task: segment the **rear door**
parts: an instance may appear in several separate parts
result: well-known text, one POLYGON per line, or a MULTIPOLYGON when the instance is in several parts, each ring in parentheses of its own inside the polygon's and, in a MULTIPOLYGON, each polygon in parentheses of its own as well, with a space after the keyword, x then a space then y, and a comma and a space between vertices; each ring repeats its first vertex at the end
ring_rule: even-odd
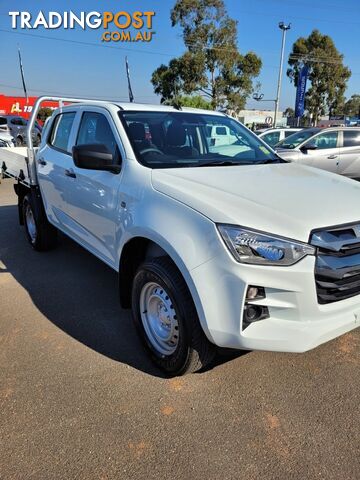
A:
POLYGON ((340 152, 339 169, 339 173, 348 177, 353 178, 360 179, 360 129, 352 129, 344 130, 340 133, 342 134, 340 152))
POLYGON ((72 169, 73 164, 71 151, 69 148, 69 142, 73 129, 74 122, 76 115, 75 111, 67 111, 56 115, 47 133, 47 141, 43 143, 38 152, 36 158, 39 183, 47 215, 50 221, 63 230, 67 230, 68 221, 67 210, 67 199, 69 186, 74 181, 72 169))
MULTIPOLYGON (((119 189, 121 184, 122 172, 115 174, 107 171, 80 169, 73 164, 72 167, 75 177, 70 187, 68 202, 69 228, 76 239, 104 261, 113 267, 117 267, 116 263, 117 253, 115 237, 120 201, 119 189)), ((114 157, 114 164, 121 164, 121 158, 125 158, 125 153, 119 135, 109 112, 101 107, 83 107, 80 111, 81 116, 78 131, 74 141, 74 145, 104 144, 114 157)))
POLYGON ((339 131, 331 130, 333 131, 327 131, 321 132, 309 139, 303 146, 316 147, 306 150, 303 149, 299 161, 302 163, 335 173, 338 173, 339 158, 340 152, 339 141, 339 131))

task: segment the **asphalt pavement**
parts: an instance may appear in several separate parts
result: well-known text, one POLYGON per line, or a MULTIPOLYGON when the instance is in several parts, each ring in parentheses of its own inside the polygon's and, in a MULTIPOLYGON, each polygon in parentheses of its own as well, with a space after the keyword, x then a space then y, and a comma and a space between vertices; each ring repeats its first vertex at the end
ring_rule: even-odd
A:
POLYGON ((219 356, 208 371, 168 380, 150 363, 139 342, 133 328, 130 313, 119 308, 117 274, 68 238, 61 236, 59 246, 51 252, 39 253, 31 249, 17 220, 16 198, 10 180, 3 180, 0 186, 0 480, 44 480, 195 479, 358 480, 360 476, 360 335, 359 329, 305 354, 284 354, 264 352, 251 352, 234 356, 219 356))

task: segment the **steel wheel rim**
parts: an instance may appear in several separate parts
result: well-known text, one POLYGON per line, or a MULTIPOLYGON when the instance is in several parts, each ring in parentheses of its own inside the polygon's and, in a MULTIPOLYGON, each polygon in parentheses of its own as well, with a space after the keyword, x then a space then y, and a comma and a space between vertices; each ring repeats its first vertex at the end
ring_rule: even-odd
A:
POLYGON ((142 323, 149 342, 156 352, 163 356, 168 356, 174 353, 178 345, 179 339, 179 328, 176 311, 169 295, 163 287, 155 282, 149 282, 143 286, 140 295, 140 311, 142 323))
POLYGON ((37 232, 36 225, 33 213, 31 208, 30 205, 26 205, 25 218, 28 232, 30 236, 32 242, 35 242, 37 232))

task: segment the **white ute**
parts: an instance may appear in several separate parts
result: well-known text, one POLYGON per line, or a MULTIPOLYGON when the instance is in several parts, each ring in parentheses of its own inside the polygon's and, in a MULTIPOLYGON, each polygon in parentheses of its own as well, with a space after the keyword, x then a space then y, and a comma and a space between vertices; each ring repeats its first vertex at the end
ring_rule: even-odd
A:
POLYGON ((0 148, 0 162, 4 173, 17 179, 20 223, 24 224, 29 241, 36 250, 47 250, 55 245, 58 230, 63 232, 119 272, 121 305, 132 308, 134 322, 146 348, 157 365, 172 376, 200 369, 212 360, 216 346, 234 349, 258 349, 287 352, 303 352, 360 326, 360 184, 337 175, 282 160, 261 140, 235 120, 221 113, 189 109, 177 110, 171 107, 98 102, 42 96, 36 103, 27 133, 28 151, 0 148), (48 123, 39 148, 32 149, 31 130, 43 100, 58 100, 60 104, 48 123), (234 144, 213 149, 208 132, 223 125, 234 139, 234 144))

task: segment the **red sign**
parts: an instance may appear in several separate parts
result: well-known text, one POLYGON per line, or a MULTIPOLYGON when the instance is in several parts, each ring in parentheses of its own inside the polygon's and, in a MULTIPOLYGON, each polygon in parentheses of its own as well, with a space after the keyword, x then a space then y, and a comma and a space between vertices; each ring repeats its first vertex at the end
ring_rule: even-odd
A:
MULTIPOLYGON (((30 117, 35 103, 38 97, 29 97, 28 100, 24 97, 17 97, 7 96, 0 94, 0 115, 17 115, 26 118, 30 117)), ((44 102, 40 107, 48 107, 54 109, 58 107, 58 102, 44 102)))

